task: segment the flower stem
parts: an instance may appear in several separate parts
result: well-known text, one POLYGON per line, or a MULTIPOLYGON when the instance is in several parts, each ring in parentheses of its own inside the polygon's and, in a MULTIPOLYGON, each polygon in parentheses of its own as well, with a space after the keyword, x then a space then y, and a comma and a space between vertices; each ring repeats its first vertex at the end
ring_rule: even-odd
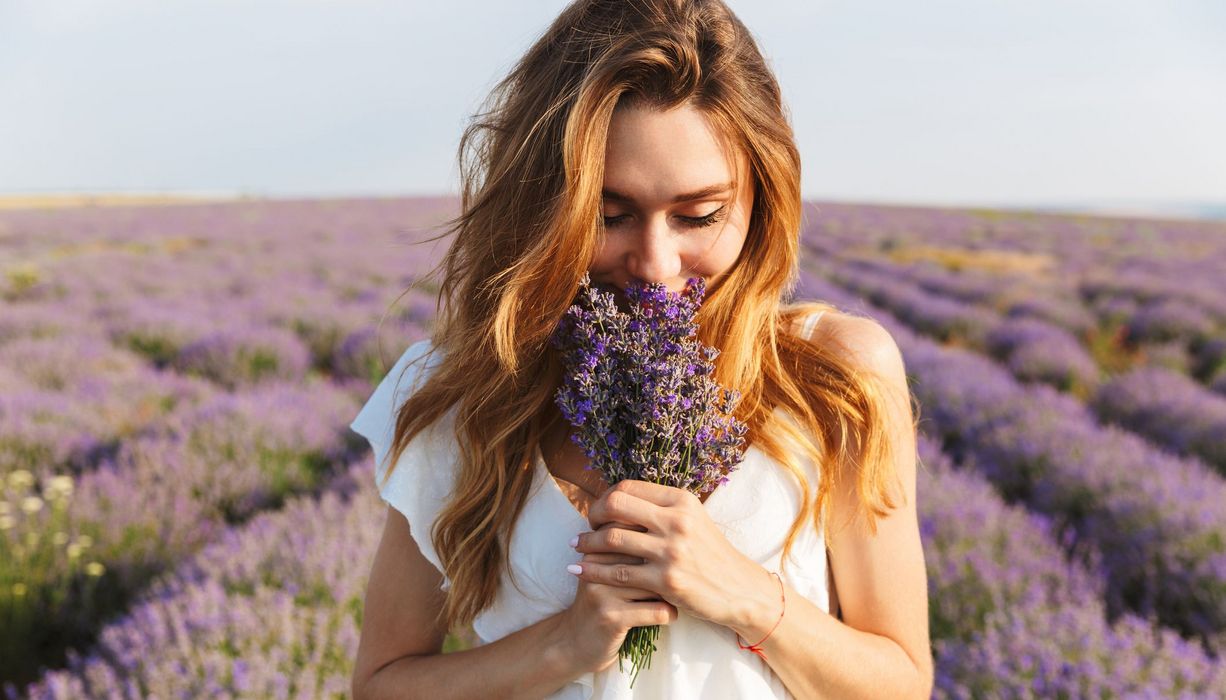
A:
POLYGON ((653 625, 644 627, 634 627, 629 630, 619 650, 619 670, 624 671, 622 664, 623 659, 630 658, 632 667, 632 674, 630 685, 631 689, 641 668, 649 668, 653 652, 657 650, 655 643, 660 633, 660 625, 653 625))

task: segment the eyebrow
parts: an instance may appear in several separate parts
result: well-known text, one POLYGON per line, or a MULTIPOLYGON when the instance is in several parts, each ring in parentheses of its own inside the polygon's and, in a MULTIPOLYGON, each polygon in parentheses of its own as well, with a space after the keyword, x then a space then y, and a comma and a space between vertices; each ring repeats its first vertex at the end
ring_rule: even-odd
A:
MULTIPOLYGON (((695 191, 676 195, 670 203, 679 203, 703 199, 728 192, 733 188, 734 182, 728 182, 708 186, 695 191)), ((602 197, 607 200, 633 204, 635 200, 628 195, 608 189, 602 189, 602 197)))

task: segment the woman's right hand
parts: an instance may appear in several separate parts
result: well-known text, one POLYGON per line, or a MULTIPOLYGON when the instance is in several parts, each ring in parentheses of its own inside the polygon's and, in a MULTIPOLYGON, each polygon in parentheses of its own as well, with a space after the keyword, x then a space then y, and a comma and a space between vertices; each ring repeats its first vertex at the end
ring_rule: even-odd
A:
MULTIPOLYGON (((617 661, 619 650, 630 628, 669 624, 678 618, 677 608, 659 597, 656 593, 643 589, 587 582, 580 579, 575 599, 569 608, 563 612, 561 624, 570 649, 583 671, 597 672, 605 669, 617 661)), ((582 562, 642 564, 642 559, 619 553, 585 553, 582 562)), ((609 524, 604 527, 619 526, 609 524)))

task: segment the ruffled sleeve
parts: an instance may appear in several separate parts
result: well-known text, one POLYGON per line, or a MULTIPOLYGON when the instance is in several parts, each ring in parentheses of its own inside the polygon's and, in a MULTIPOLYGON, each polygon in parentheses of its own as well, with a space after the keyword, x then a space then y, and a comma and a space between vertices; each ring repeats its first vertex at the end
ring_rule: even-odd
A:
MULTIPOLYGON (((430 540, 431 526, 451 496, 457 454, 450 431, 441 429, 437 422, 415 436, 402 453, 390 477, 384 482, 388 469, 386 462, 390 455, 398 409, 419 388, 438 363, 438 358, 429 353, 432 345, 427 338, 409 346, 378 386, 348 427, 368 440, 373 450, 375 485, 384 501, 407 517, 411 534, 424 557, 443 573, 441 561, 430 540)), ((450 581, 444 573, 442 590, 450 589, 450 581)))

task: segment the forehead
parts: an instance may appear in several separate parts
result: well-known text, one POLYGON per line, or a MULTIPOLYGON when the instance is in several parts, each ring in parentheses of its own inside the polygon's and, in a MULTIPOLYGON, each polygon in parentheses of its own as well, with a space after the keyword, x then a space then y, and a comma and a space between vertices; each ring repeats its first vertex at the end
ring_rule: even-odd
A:
POLYGON ((666 111, 648 107, 620 106, 614 111, 609 128, 605 157, 605 187, 646 199, 669 200, 677 193, 697 190, 707 186, 737 180, 737 172, 743 172, 745 157, 739 150, 725 145, 716 126, 699 110, 686 104, 666 111))

